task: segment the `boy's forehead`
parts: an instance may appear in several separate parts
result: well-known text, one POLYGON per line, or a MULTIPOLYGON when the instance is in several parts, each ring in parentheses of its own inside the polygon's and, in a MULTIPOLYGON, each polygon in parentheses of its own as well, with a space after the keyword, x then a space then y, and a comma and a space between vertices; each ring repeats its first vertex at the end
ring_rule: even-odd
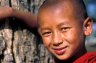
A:
MULTIPOLYGON (((71 15, 72 18, 74 16, 75 17, 75 13, 74 13, 75 8, 74 7, 73 3, 71 3, 69 0, 68 2, 59 2, 59 3, 54 5, 54 3, 53 3, 53 6, 46 6, 46 7, 41 7, 38 14, 39 17, 41 17, 41 18, 45 16, 41 16, 43 14, 47 15, 48 14, 50 13, 53 14, 53 13, 56 14, 59 13, 59 15, 61 14, 62 15, 66 16, 66 15, 71 15)), ((76 12, 76 11, 75 12, 76 12)))
POLYGON ((52 12, 52 11, 55 12, 59 10, 59 11, 63 11, 62 14, 68 14, 69 13, 69 11, 74 15, 74 17, 79 18, 79 19, 85 18, 86 16, 85 15, 88 15, 86 14, 86 10, 84 6, 84 4, 82 0, 46 0, 45 3, 40 8, 38 13, 38 16, 40 16, 40 14, 44 12, 47 13, 47 11, 49 12, 49 11, 52 12), (48 10, 46 11, 46 10, 48 10))
MULTIPOLYGON (((73 10, 70 10, 70 9, 73 9, 71 7, 66 7, 66 8, 58 7, 54 9, 54 8, 51 8, 51 11, 50 8, 44 9, 41 12, 39 17, 39 27, 46 25, 47 26, 46 23, 49 23, 49 21, 51 21, 50 23, 55 23, 55 21, 58 22, 59 25, 60 21, 64 23, 67 22, 68 23, 67 21, 72 21, 73 20, 75 21, 76 20, 73 13, 73 10), (69 20, 67 20, 68 18, 69 20), (59 22, 58 22, 59 21, 59 22)), ((71 6, 71 5, 70 5, 71 6)))
POLYGON ((40 18, 42 18, 49 15, 52 16, 50 15, 55 16, 59 16, 57 15, 61 16, 61 14, 64 18, 64 16, 68 17, 67 16, 69 17, 69 14, 72 18, 75 17, 74 14, 74 9, 72 5, 73 4, 67 3, 69 4, 59 4, 61 3, 57 4, 57 5, 45 8, 42 8, 39 12, 39 14, 38 14, 40 18))
MULTIPOLYGON (((71 18, 74 19, 75 19, 82 22, 85 20, 86 16, 87 16, 85 7, 84 6, 83 2, 79 3, 80 2, 76 2, 79 0, 61 0, 63 1, 60 0, 60 2, 56 4, 57 3, 53 4, 55 3, 51 4, 46 3, 41 6, 39 10, 38 17, 38 22, 39 26, 41 21, 42 22, 43 21, 45 16, 50 16, 48 15, 49 13, 51 17, 51 15, 53 16, 49 19, 53 18, 54 14, 58 15, 60 15, 58 16, 63 15, 64 18, 65 16, 69 17, 69 14, 71 18), (77 5, 76 6, 76 4, 77 4, 77 5), (58 13, 60 14, 57 14, 58 13)), ((58 1, 56 0, 55 0, 53 1, 58 1)), ((81 1, 82 0, 80 0, 80 1, 81 1)), ((56 17, 56 19, 57 19, 57 18, 56 17)))

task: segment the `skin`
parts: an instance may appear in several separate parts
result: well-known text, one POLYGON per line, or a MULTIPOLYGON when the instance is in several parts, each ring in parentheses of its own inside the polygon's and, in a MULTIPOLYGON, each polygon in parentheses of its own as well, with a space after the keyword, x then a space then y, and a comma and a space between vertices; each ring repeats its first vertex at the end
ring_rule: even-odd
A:
POLYGON ((27 12, 22 11, 18 10, 12 8, 7 6, 8 7, 0 7, 0 19, 8 18, 9 17, 13 17, 21 19, 27 24, 28 24, 28 26, 33 28, 37 28, 37 15, 36 17, 33 13, 27 12))
MULTIPOLYGON (((60 60, 64 62, 72 62, 78 58, 79 57, 86 53, 85 42, 85 37, 91 34, 92 30, 92 20, 88 17, 85 19, 84 20, 76 18, 73 13, 75 13, 72 11, 74 11, 72 6, 69 4, 65 6, 67 7, 65 9, 64 7, 57 5, 59 6, 53 7, 48 7, 40 10, 39 14, 38 15, 39 24, 39 28, 38 30, 42 38, 43 42, 46 47, 55 57, 55 59, 60 60)), ((59 62, 57 61, 56 61, 57 63, 59 62)))

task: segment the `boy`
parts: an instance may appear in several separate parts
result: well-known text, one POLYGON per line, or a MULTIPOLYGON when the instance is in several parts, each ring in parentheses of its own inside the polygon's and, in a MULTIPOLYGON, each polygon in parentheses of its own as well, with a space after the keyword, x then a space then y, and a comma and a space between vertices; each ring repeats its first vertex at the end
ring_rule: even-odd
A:
MULTIPOLYGON (((94 52, 89 52, 87 53, 85 46, 85 40, 86 36, 90 35, 92 31, 92 23, 93 23, 91 19, 87 16, 86 10, 84 4, 82 0, 46 0, 40 8, 39 11, 38 16, 37 20, 38 18, 38 31, 42 38, 44 44, 50 52, 51 53, 53 54, 54 60, 55 63, 65 63, 63 62, 68 63, 94 63, 92 62, 96 63, 96 53, 94 52)), ((16 11, 11 9, 12 12, 8 14, 11 16, 14 16, 21 19, 25 19, 24 20, 29 26, 34 27, 37 27, 37 25, 35 26, 34 23, 36 24, 37 22, 36 17, 31 18, 33 15, 29 13, 25 13, 20 11, 16 11), (28 16, 25 16, 26 15, 28 16), (31 25, 32 24, 34 25, 31 25)))
POLYGON ((55 61, 57 63, 85 63, 90 61, 92 60, 87 60, 87 58, 89 58, 90 55, 92 58, 91 54, 95 56, 93 56, 94 58, 94 62, 96 62, 96 58, 96 53, 85 53, 87 52, 85 46, 85 40, 86 36, 90 35, 92 31, 92 21, 87 15, 86 10, 84 4, 82 0, 46 0, 39 10, 38 16, 39 32, 42 38, 44 44, 50 52, 54 55, 55 61), (83 57, 83 60, 80 60, 82 59, 83 57), (86 58, 87 55, 88 57, 86 58), (80 59, 78 59, 79 57, 80 59), (86 60, 88 61, 85 61, 86 60))

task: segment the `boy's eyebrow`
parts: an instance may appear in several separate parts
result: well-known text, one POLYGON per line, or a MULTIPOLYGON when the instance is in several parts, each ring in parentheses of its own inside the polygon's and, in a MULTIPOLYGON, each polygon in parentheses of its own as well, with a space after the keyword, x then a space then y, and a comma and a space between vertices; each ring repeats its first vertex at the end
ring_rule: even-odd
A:
MULTIPOLYGON (((67 26, 65 25, 69 25, 69 23, 68 22, 64 22, 59 24, 58 23, 57 28, 64 25, 67 26)), ((42 31, 43 30, 50 30, 50 28, 45 27, 41 27, 38 29, 42 31)))
POLYGON ((69 25, 69 23, 68 22, 64 22, 57 25, 57 27, 59 27, 63 25, 69 25))
POLYGON ((39 30, 43 31, 44 30, 50 30, 50 28, 45 28, 41 27, 43 28, 39 28, 39 30))

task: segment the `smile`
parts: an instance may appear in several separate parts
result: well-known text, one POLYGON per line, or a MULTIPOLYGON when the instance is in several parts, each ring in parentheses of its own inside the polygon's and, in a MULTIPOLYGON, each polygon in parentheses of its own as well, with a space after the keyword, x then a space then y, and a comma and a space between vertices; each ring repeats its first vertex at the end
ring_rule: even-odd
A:
POLYGON ((54 52, 58 55, 63 55, 65 53, 67 46, 66 47, 58 48, 53 48, 54 52))

